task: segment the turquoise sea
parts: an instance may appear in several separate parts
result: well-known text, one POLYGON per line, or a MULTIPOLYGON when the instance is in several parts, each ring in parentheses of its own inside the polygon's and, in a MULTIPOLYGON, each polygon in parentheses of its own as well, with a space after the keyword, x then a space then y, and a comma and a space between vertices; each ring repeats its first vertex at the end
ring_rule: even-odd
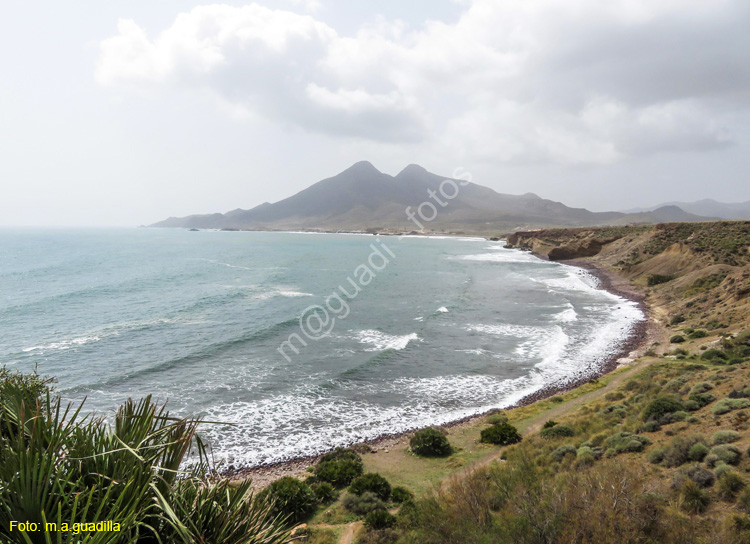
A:
POLYGON ((204 430, 217 458, 239 466, 277 461, 428 424, 440 424, 495 407, 503 407, 548 384, 585 377, 598 369, 643 316, 635 304, 598 289, 595 278, 580 269, 551 262, 480 239, 251 232, 229 232, 141 229, 1 229, 0 238, 0 366, 56 376, 58 392, 69 400, 85 400, 87 409, 107 416, 125 399, 152 393, 179 414, 190 414, 234 425, 206 425, 204 430), (278 348, 295 333, 306 345, 293 341, 299 352, 278 348), (329 333, 319 338, 308 325, 329 333))

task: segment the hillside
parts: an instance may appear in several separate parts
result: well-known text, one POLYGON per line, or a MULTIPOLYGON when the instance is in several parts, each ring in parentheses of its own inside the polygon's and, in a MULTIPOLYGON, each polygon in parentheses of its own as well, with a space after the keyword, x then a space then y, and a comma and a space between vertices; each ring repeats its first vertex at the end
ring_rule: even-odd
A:
POLYGON ((698 221, 707 219, 673 207, 665 207, 653 211, 630 215, 618 212, 592 212, 585 209, 568 207, 561 203, 541 198, 534 194, 515 195, 503 194, 474 183, 462 184, 456 179, 443 188, 448 196, 458 193, 453 199, 441 197, 440 187, 447 177, 434 174, 417 165, 409 165, 394 177, 378 171, 371 163, 364 161, 355 164, 338 175, 318 182, 290 197, 275 203, 265 203, 249 210, 237 209, 224 214, 218 213, 167 219, 150 226, 161 227, 260 230, 265 229, 281 230, 368 231, 485 233, 552 226, 578 226, 676 221, 698 221), (413 222, 406 216, 408 206, 415 212, 423 202, 431 202, 413 222), (424 220, 434 213, 429 206, 434 206, 438 215, 431 221, 424 220))
POLYGON ((750 201, 735 203, 727 203, 721 202, 711 199, 703 199, 703 200, 692 202, 671 202, 662 204, 648 208, 640 208, 627 210, 623 213, 647 213, 666 206, 675 206, 689 213, 709 217, 713 217, 718 219, 739 220, 750 220, 750 201))

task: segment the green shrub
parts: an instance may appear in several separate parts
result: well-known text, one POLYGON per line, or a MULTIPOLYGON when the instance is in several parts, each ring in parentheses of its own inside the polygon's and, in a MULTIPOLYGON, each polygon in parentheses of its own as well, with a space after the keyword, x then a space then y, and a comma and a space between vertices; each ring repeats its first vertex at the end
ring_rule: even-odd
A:
POLYGON ((357 495, 361 495, 366 492, 373 492, 377 497, 383 501, 388 501, 391 493, 391 484, 383 477, 376 473, 368 473, 355 479, 349 487, 349 492, 357 495))
POLYGON ((348 510, 359 515, 365 515, 378 510, 386 510, 385 503, 381 500, 372 492, 366 492, 361 495, 348 494, 343 497, 343 506, 348 510))
MULTIPOLYGON (((516 427, 508 423, 501 423, 482 430, 480 434, 480 440, 484 443, 489 443, 497 445, 510 445, 520 442, 522 438, 516 427)), ((556 428, 555 426, 550 429, 556 428)))
POLYGON ((329 483, 340 488, 348 485, 357 477, 363 474, 363 465, 360 456, 354 451, 350 449, 339 448, 323 456, 314 469, 314 473, 318 480, 329 483))
POLYGON ((688 481, 683 487, 681 494, 682 498, 682 506, 685 511, 692 514, 699 514, 705 512, 711 501, 709 495, 694 482, 688 481))
POLYGON ((689 334, 689 338, 692 339, 699 339, 704 338, 708 336, 707 332, 704 330, 695 330, 689 334))
POLYGON ((719 495, 723 500, 732 501, 740 490, 746 487, 745 483, 739 475, 735 472, 730 470, 731 471, 724 472, 718 479, 717 491, 719 495))
POLYGON ((706 456, 709 452, 709 448, 704 444, 699 442, 694 444, 689 448, 688 453, 688 461, 699 462, 703 461, 706 456))
POLYGON ((710 457, 711 466, 715 466, 720 461, 729 465, 737 465, 741 458, 741 453, 738 447, 731 444, 725 444, 713 447, 710 451, 709 456, 707 456, 706 461, 708 464, 710 457))
POLYGON ((684 410, 684 405, 679 401, 670 397, 659 397, 648 404, 642 413, 642 417, 644 421, 655 419, 657 420, 666 414, 684 410))
POLYGON ((375 530, 379 530, 392 527, 396 524, 396 517, 385 510, 376 510, 367 514, 363 523, 369 528, 375 530))
POLYGON ((747 408, 750 407, 750 400, 744 398, 734 399, 730 399, 723 399, 717 402, 712 409, 712 413, 715 415, 722 415, 737 409, 747 408))
POLYGON ((716 397, 710 393, 698 393, 690 395, 689 400, 695 402, 699 405, 699 409, 707 405, 716 400, 716 397))
POLYGON ((701 488, 707 488, 714 485, 716 478, 713 472, 697 465, 691 467, 686 471, 686 475, 701 488))
POLYGON ((577 450, 574 446, 570 445, 563 445, 560 446, 550 454, 553 459, 558 462, 562 461, 563 458, 569 455, 576 456, 577 450))
POLYGON ((410 441, 410 445, 412 452, 419 456, 428 457, 444 457, 452 454, 452 449, 447 437, 436 429, 429 427, 416 432, 410 441))
POLYGON ((741 492, 737 498, 736 504, 739 509, 746 513, 750 513, 750 487, 745 487, 741 492))
POLYGON ((267 502, 277 514, 288 517, 292 520, 296 522, 303 520, 315 510, 317 501, 315 494, 312 490, 306 483, 291 477, 284 477, 272 483, 272 484, 259 494, 258 500, 267 502))
POLYGON ((494 413, 487 416, 485 420, 488 424, 493 425, 503 423, 508 423, 508 416, 501 412, 502 413, 494 413))
POLYGON ((673 438, 669 445, 664 449, 663 458, 663 464, 668 467, 677 467, 682 465, 691 460, 690 452, 693 447, 698 444, 705 444, 705 440, 701 437, 696 435, 688 436, 680 435, 673 438))
POLYGON ((643 432, 658 432, 661 428, 660 423, 654 420, 650 420, 643 424, 639 429, 643 432))
POLYGON ((575 435, 575 431, 570 427, 563 425, 556 425, 556 426, 544 429, 540 432, 540 436, 546 439, 551 439, 563 437, 571 437, 575 435))
POLYGON ((686 412, 682 411, 678 411, 676 412, 668 413, 659 418, 658 423, 663 426, 676 422, 680 422, 686 420, 688 416, 686 412))
POLYGON ((732 466, 727 464, 722 461, 717 461, 716 465, 714 469, 714 472, 717 478, 720 478, 723 474, 732 470, 732 466))
POLYGON ((700 382, 692 387, 689 393, 691 395, 705 393, 713 389, 714 387, 713 385, 707 382, 700 382))
POLYGON ((408 501, 413 500, 414 494, 410 491, 404 487, 399 486, 392 488, 391 497, 392 501, 396 503, 404 503, 408 501))
POLYGON ((604 447, 609 451, 611 450, 610 456, 630 452, 640 452, 647 446, 651 444, 651 441, 646 437, 628 432, 618 432, 608 437, 604 442, 604 447))
POLYGON ((171 416, 165 407, 152 402, 151 397, 124 402, 109 419, 83 416, 84 406, 63 404, 49 389, 49 381, 36 375, 27 376, 0 369, 0 533, 2 542, 54 542, 58 543, 157 542, 157 537, 163 542, 217 542, 239 544, 251 541, 280 544, 289 540, 288 531, 266 502, 254 500, 250 481, 236 482, 206 477, 212 469, 197 431, 201 421, 171 416), (121 526, 123 532, 60 532, 56 534, 8 534, 8 520, 42 522, 42 512, 50 522, 77 524, 110 521, 121 526), (192 452, 191 464, 185 463, 192 452))
POLYGON ((697 401, 690 399, 684 403, 685 409, 686 410, 690 412, 693 412, 698 410, 702 407, 697 401))
POLYGON ((673 280, 676 276, 671 274, 667 275, 668 274, 652 274, 647 277, 647 286, 654 286, 669 282, 673 280))
POLYGON ((663 461, 664 457, 664 453, 662 449, 656 448, 648 453, 647 457, 647 461, 653 464, 659 464, 663 461))
POLYGON ((686 321, 686 319, 684 315, 680 314, 673 316, 670 321, 670 325, 673 326, 680 324, 686 321))
POLYGON ((329 504, 335 502, 339 495, 338 491, 329 483, 325 482, 320 482, 316 483, 313 483, 310 487, 315 495, 317 501, 322 504, 329 504))
POLYGON ((701 354, 701 360, 725 360, 728 358, 726 354, 720 350, 714 349, 708 349, 701 354))
POLYGON ((712 444, 716 445, 732 443, 737 441, 740 439, 740 435, 738 432, 731 430, 721 430, 714 433, 712 437, 712 444))
POLYGON ((547 420, 543 425, 543 429, 546 429, 551 428, 557 425, 557 422, 553 420, 547 420))

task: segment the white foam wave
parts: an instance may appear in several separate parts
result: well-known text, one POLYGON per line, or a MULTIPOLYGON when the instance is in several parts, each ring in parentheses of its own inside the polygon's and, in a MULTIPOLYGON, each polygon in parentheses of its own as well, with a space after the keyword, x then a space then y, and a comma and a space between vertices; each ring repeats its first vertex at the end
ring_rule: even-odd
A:
POLYGON ((413 333, 406 335, 392 335, 375 330, 363 330, 355 334, 355 338, 361 343, 370 345, 371 347, 365 349, 365 351, 382 351, 387 349, 400 350, 404 349, 412 340, 419 340, 417 333, 413 333))
POLYGON ((577 320, 577 313, 574 307, 570 304, 568 304, 568 307, 559 313, 552 316, 552 320, 553 319, 559 322, 569 323, 577 320))
POLYGON ((511 324, 505 323, 492 325, 480 324, 470 325, 466 327, 467 331, 487 334, 507 336, 520 338, 524 338, 541 335, 545 331, 544 327, 511 324))
POLYGON ((548 264, 547 261, 542 260, 528 253, 517 251, 502 250, 504 251, 494 251, 491 253, 464 255, 457 258, 463 260, 486 262, 505 263, 521 263, 544 264, 548 264))
POLYGON ((255 298, 263 300, 275 297, 285 297, 290 298, 305 297, 309 297, 314 296, 312 293, 302 292, 291 289, 283 288, 278 288, 276 289, 266 290, 262 293, 258 294, 255 298))
POLYGON ((435 311, 438 313, 448 313, 449 310, 444 306, 439 308, 435 311))
POLYGON ((100 341, 102 337, 96 336, 82 336, 84 337, 74 338, 69 340, 65 340, 44 345, 28 347, 21 350, 24 352, 41 352, 57 350, 65 350, 84 345, 88 343, 100 341))

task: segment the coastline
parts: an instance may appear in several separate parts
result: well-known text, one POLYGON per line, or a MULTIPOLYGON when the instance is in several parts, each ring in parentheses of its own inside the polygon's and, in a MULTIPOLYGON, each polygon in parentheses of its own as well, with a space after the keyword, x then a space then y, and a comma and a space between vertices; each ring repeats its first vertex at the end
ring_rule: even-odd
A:
MULTIPOLYGON (((659 327, 653 319, 653 312, 646 302, 644 295, 623 278, 589 261, 576 259, 558 262, 565 265, 578 267, 585 270, 597 279, 599 288, 613 294, 636 303, 644 315, 644 319, 637 322, 615 351, 608 356, 603 364, 585 377, 561 383, 552 383, 527 395, 514 404, 503 409, 510 409, 529 405, 536 402, 574 389, 630 363, 645 353, 647 347, 659 337, 659 327)), ((316 464, 322 454, 307 456, 303 456, 268 464, 236 468, 231 465, 218 472, 223 476, 236 480, 252 479, 254 488, 261 489, 279 478, 287 476, 298 477, 308 474, 308 468, 316 464)), ((405 440, 417 429, 413 429, 397 433, 383 435, 366 441, 351 444, 348 446, 364 453, 387 452, 391 448, 405 440)), ((447 429, 476 425, 483 421, 488 412, 484 412, 445 423, 441 427, 447 429)))

